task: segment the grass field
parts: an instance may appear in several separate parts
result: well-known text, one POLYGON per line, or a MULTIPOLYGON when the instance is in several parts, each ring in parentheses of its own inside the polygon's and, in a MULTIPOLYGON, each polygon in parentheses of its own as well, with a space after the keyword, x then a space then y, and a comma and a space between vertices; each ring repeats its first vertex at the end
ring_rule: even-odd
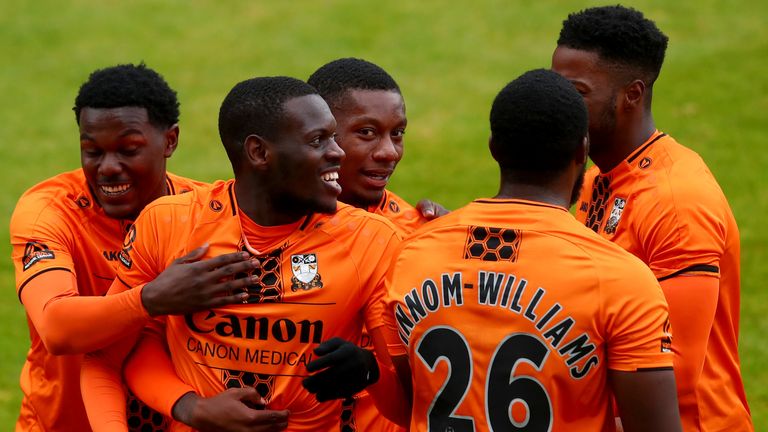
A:
MULTIPOLYGON (((471 4, 443 1, 397 2, 325 1, 101 1, 4 0, 0 17, 0 185, 0 225, 6 227, 16 200, 24 190, 44 178, 79 166, 78 135, 71 108, 78 86, 93 69, 123 62, 145 62, 165 75, 178 92, 182 107, 180 146, 171 163, 172 172, 204 180, 230 177, 230 169, 216 132, 218 105, 235 82, 258 75, 288 75, 304 78, 326 61, 343 56, 360 56, 382 65, 399 81, 407 102, 409 120, 406 155, 392 183, 392 189, 411 201, 428 196, 453 208, 496 191, 497 173, 486 149, 489 105, 500 88, 523 71, 548 65, 561 22, 568 12, 599 3, 571 1, 475 1, 471 4)), ((768 116, 768 25, 768 2, 757 0, 727 3, 711 0, 670 2, 659 0, 627 3, 645 11, 670 37, 670 47, 654 97, 656 125, 703 155, 728 196, 742 232, 742 296, 741 351, 744 378, 757 430, 768 430, 768 345, 763 338, 768 332, 768 294, 763 284, 768 278, 768 232, 764 220, 768 212, 768 116)), ((0 338, 0 430, 11 430, 19 405, 18 375, 29 343, 23 309, 16 299, 7 228, 0 230, 0 338)))

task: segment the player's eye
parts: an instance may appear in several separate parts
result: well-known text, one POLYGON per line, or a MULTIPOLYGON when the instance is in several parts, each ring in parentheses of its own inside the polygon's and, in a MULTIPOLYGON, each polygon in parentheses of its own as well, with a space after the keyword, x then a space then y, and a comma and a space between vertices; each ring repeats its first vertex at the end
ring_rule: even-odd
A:
POLYGON ((365 128, 358 130, 358 132, 357 133, 365 138, 371 138, 375 137, 376 133, 375 129, 369 128, 365 128))
POLYGON ((125 156, 134 156, 138 154, 139 152, 139 148, 137 147, 127 147, 129 148, 124 148, 120 150, 120 153, 125 156))
POLYGON ((81 151, 85 156, 90 157, 97 157, 101 155, 102 154, 101 150, 97 149, 90 148, 86 149, 82 149, 81 151))
POLYGON ((405 133, 405 129, 397 129, 392 132, 391 136, 396 137, 403 137, 405 133))

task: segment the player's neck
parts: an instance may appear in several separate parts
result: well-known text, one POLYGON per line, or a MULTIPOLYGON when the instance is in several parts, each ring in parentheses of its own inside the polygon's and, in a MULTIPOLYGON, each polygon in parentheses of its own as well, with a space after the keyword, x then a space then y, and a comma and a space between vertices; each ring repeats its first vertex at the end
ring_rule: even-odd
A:
POLYGON ((235 196, 239 210, 245 213, 251 220, 257 224, 265 227, 291 224, 308 215, 305 211, 291 212, 279 209, 271 199, 271 195, 267 193, 249 185, 242 181, 235 181, 235 196))
POLYGON ((551 185, 537 185, 512 182, 502 182, 498 194, 493 198, 502 199, 517 199, 548 204, 565 208, 569 208, 570 191, 566 193, 562 188, 551 185))
POLYGON ((647 141, 656 130, 655 124, 652 115, 649 113, 638 120, 630 123, 624 126, 618 126, 610 141, 594 147, 594 151, 590 151, 590 158, 599 168, 602 173, 609 172, 623 161, 647 141))

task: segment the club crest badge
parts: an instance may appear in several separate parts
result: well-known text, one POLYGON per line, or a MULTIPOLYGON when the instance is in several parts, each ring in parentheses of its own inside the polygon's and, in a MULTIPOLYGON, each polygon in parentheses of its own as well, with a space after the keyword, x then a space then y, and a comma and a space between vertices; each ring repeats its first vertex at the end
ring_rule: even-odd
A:
POLYGON ((618 197, 617 196, 614 200, 613 206, 610 213, 609 218, 604 227, 604 232, 608 234, 614 234, 619 223, 626 204, 626 199, 618 197))
POLYGON ((321 276, 318 272, 318 263, 316 254, 312 253, 310 254, 299 254, 291 256, 291 269, 293 275, 291 279, 291 287, 292 291, 296 291, 300 289, 304 290, 308 290, 312 288, 323 288, 321 276))

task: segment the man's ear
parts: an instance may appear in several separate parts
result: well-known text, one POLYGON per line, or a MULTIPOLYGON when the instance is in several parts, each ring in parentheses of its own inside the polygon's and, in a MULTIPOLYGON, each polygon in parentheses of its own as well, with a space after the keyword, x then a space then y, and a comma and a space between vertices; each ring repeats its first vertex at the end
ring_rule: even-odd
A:
POLYGON ((586 164, 588 159, 590 142, 589 144, 589 136, 587 135, 583 137, 581 144, 577 148, 575 156, 575 161, 581 164, 586 164))
POLYGON ((488 146, 491 154, 495 161, 496 160, 497 160, 495 152, 495 147, 496 147, 493 135, 491 134, 488 139, 488 146))
POLYGON ((644 100, 646 97, 646 91, 647 89, 645 84, 642 80, 636 79, 624 87, 623 104, 625 111, 635 110, 635 109, 644 107, 644 100))
POLYGON ((165 145, 163 154, 165 158, 170 158, 176 149, 177 148, 180 130, 178 124, 174 124, 168 128, 165 133, 165 145))
POLYGON ((267 165, 270 155, 269 142, 261 136, 253 134, 246 137, 243 144, 244 149, 243 156, 244 154, 246 164, 251 166, 257 169, 261 169, 267 165))

